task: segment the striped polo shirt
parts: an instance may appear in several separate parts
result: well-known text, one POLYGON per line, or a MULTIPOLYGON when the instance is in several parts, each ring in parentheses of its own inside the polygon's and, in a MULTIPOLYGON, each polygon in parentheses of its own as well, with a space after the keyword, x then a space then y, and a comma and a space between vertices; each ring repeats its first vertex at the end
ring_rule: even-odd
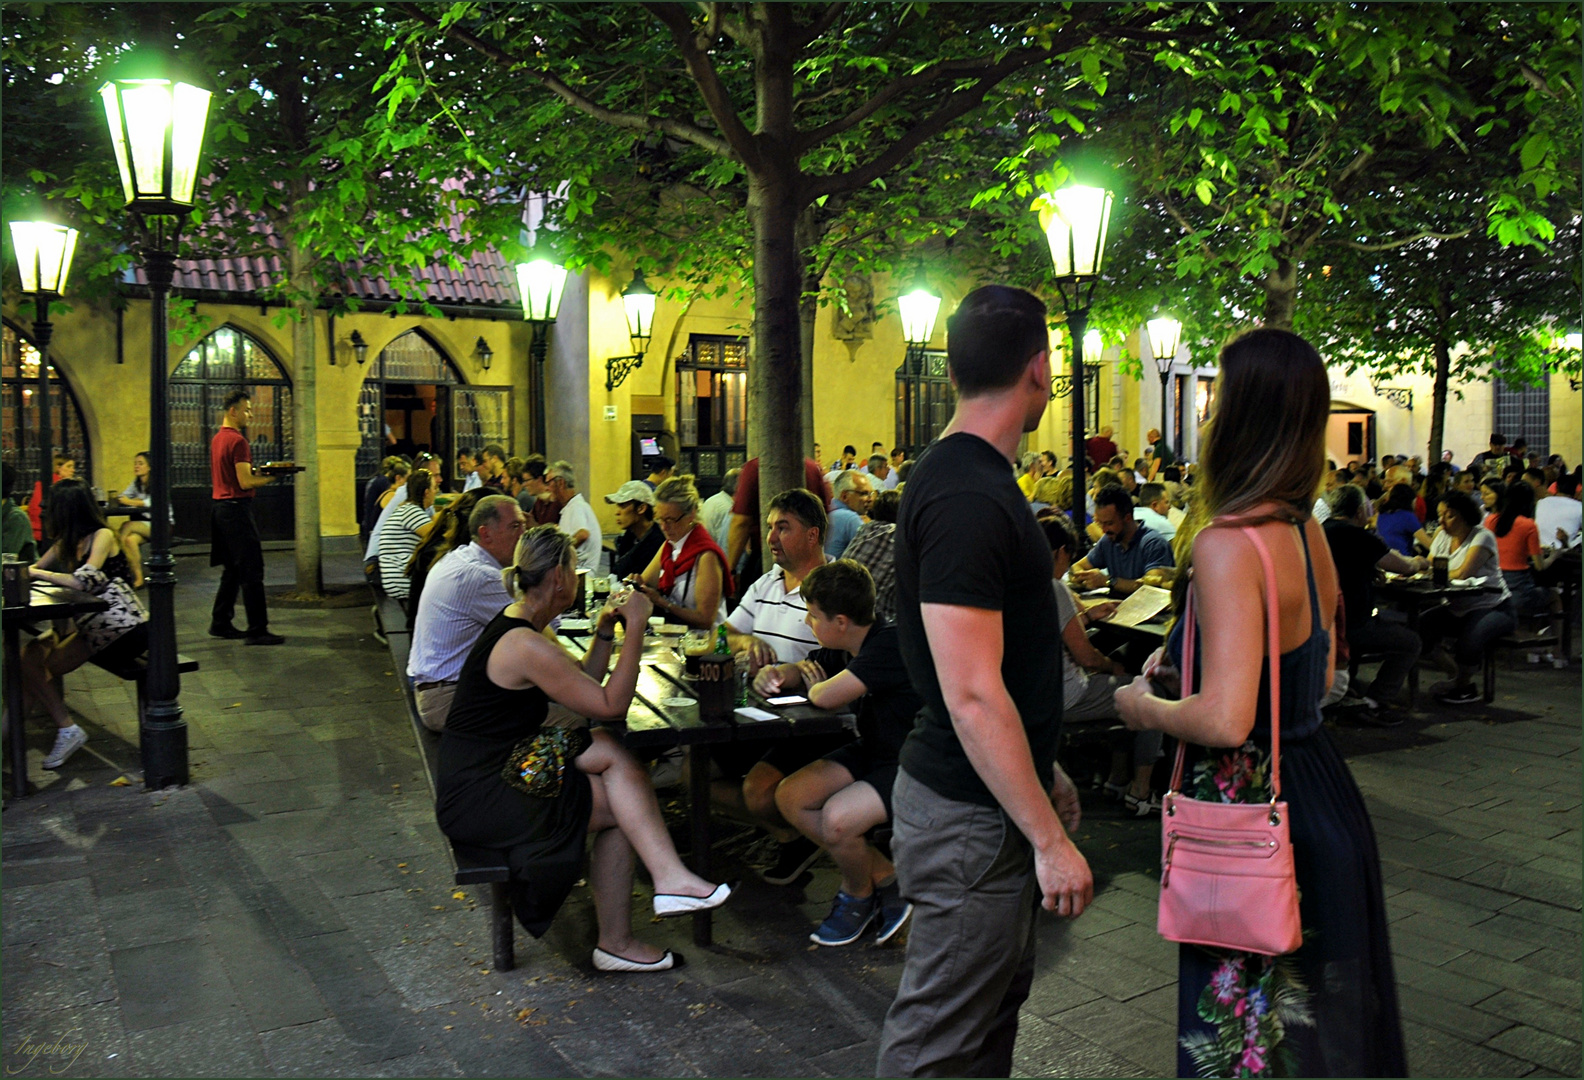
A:
POLYGON ((799 589, 787 593, 784 569, 777 566, 761 576, 747 591, 725 624, 735 633, 750 634, 763 640, 773 648, 780 663, 795 663, 803 659, 820 646, 806 622, 807 608, 799 589))

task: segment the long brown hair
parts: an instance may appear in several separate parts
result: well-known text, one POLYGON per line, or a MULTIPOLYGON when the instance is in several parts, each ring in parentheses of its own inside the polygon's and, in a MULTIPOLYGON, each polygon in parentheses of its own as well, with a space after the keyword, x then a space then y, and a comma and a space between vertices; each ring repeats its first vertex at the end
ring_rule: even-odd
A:
MULTIPOLYGON (((1222 518, 1237 518, 1240 526, 1276 519, 1301 525, 1309 519, 1325 466, 1325 435, 1330 405, 1330 387, 1323 359, 1309 342, 1290 331, 1262 326, 1233 335, 1220 350, 1214 412, 1206 424, 1190 515, 1173 540, 1179 569, 1190 566, 1193 540, 1199 530, 1222 518), (1253 517, 1249 512, 1270 501, 1278 504, 1274 513, 1253 517)), ((1187 574, 1179 574, 1177 594, 1186 586, 1187 574)))

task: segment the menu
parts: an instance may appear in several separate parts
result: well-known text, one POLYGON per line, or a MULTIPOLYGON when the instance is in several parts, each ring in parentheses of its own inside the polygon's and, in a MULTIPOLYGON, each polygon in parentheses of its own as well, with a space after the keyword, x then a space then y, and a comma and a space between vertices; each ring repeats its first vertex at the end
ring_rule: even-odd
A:
POLYGON ((1169 606, 1171 602, 1171 591, 1151 586, 1141 584, 1135 592, 1122 601, 1112 616, 1103 621, 1122 626, 1134 626, 1149 621, 1169 606))

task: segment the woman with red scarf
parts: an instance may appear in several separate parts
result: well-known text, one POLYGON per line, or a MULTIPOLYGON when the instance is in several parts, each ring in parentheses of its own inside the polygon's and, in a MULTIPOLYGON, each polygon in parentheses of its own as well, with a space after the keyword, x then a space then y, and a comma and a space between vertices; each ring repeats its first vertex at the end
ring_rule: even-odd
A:
POLYGON ((664 481, 655 490, 655 519, 666 541, 640 577, 634 582, 654 604, 655 611, 670 621, 709 631, 726 618, 724 598, 732 587, 724 553, 697 519, 701 499, 691 477, 681 476, 664 481))

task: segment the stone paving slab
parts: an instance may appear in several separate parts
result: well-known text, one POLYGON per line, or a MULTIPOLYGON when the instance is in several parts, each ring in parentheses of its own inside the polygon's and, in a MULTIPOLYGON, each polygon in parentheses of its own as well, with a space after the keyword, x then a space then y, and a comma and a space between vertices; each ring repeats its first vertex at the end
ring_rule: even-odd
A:
MULTIPOLYGON (((479 892, 454 887, 388 653, 371 638, 366 607, 275 610, 271 624, 290 639, 283 648, 251 649, 202 636, 214 572, 183 558, 177 601, 181 648, 204 666, 182 684, 194 769, 190 787, 155 794, 110 782, 138 770, 131 689, 92 668, 69 678, 69 701, 93 739, 62 771, 41 770, 47 732, 30 731, 31 776, 41 790, 5 810, 3 826, 3 1051, 13 1072, 44 1042, 83 1047, 59 1076, 843 1076, 872 1074, 879 1028, 901 970, 900 948, 817 949, 806 938, 837 886, 828 864, 799 886, 771 889, 729 852, 725 872, 746 877, 739 895, 718 917, 714 948, 693 948, 684 919, 645 927, 643 934, 688 956, 687 966, 661 978, 603 976, 592 971, 593 915, 587 889, 578 889, 544 940, 518 935, 516 971, 494 972, 479 892)), ((1419 712, 1400 730, 1335 732, 1367 800, 1379 835, 1411 1070, 1415 1076, 1579 1076, 1581 817, 1578 670, 1501 667, 1496 702, 1459 711, 1419 712)), ((1041 916, 1038 972, 1015 1055, 1018 1075, 1161 1075, 1175 1071, 1176 951, 1154 934, 1158 823, 1133 819, 1088 796, 1080 841, 1097 875, 1096 906, 1073 924, 1041 916)), ((328 564, 333 588, 359 581, 354 560, 328 564)), ((270 583, 290 582, 289 554, 269 554, 270 583)))

